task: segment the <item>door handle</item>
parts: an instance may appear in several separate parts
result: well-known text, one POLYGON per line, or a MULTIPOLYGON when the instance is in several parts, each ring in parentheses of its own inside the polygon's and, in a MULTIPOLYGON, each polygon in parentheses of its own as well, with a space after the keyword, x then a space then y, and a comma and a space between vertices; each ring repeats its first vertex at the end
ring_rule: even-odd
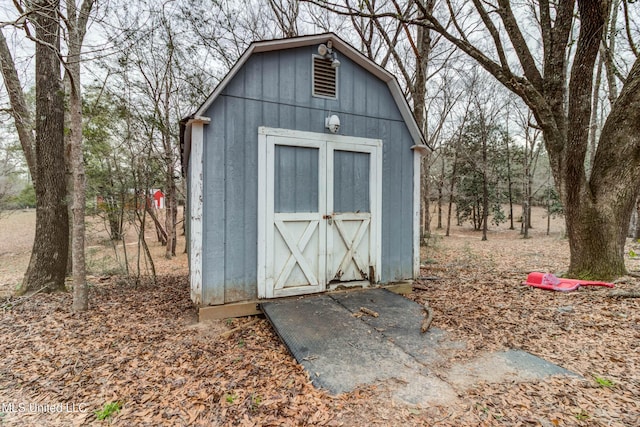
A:
POLYGON ((327 219, 328 221, 328 225, 332 226, 333 220, 332 215, 323 215, 323 219, 327 219))

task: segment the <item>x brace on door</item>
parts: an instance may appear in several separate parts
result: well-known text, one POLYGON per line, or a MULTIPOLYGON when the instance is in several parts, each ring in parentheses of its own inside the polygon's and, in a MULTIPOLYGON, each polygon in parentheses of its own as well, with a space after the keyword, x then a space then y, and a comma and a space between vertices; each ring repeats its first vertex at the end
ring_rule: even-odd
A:
POLYGON ((318 280, 303 253, 306 247, 318 226, 319 221, 310 221, 297 243, 296 244, 295 239, 288 231, 284 221, 280 220, 275 220, 274 222, 281 236, 291 252, 287 259, 283 268, 274 285, 274 289, 283 289, 296 264, 298 265, 312 286, 318 286, 318 280))
POLYGON ((352 262, 361 276, 361 279, 368 280, 368 263, 365 265, 362 264, 362 260, 355 256, 358 254, 357 249, 361 242, 366 230, 369 226, 370 220, 369 218, 362 219, 355 234, 354 234, 353 239, 348 238, 343 225, 344 220, 336 219, 334 218, 334 224, 338 230, 339 234, 347 249, 345 254, 341 261, 338 269, 335 275, 336 280, 340 278, 352 262))

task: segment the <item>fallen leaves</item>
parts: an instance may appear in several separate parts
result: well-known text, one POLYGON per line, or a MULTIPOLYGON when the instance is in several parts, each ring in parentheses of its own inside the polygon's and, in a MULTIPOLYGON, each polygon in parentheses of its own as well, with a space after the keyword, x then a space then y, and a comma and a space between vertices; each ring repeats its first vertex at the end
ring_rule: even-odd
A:
MULTIPOLYGON (((433 366, 434 375, 452 363, 471 359, 481 352, 518 347, 578 373, 582 378, 557 377, 525 383, 479 384, 468 390, 458 390, 460 403, 446 407, 413 408, 392 401, 387 385, 368 386, 335 397, 313 387, 305 371, 293 360, 263 317, 195 324, 196 313, 190 302, 187 280, 182 276, 161 278, 155 285, 147 282, 135 288, 116 278, 91 282, 91 312, 70 314, 71 294, 36 295, 1 312, 0 339, 0 403, 74 403, 76 410, 62 413, 4 411, 0 418, 2 425, 38 426, 97 425, 293 426, 304 425, 348 426, 352 425, 525 426, 633 426, 640 418, 640 299, 606 297, 607 290, 584 288, 572 293, 547 292, 519 285, 529 270, 557 271, 567 265, 567 241, 538 237, 529 241, 490 235, 488 242, 472 242, 468 236, 442 239, 412 298, 434 310, 432 327, 445 328, 451 337, 467 345, 448 349, 443 367, 433 366), (97 421, 95 411, 116 400, 123 406, 106 421, 97 421), (438 280, 427 279, 437 274, 438 280)), ((639 280, 632 278, 616 286, 622 290, 636 289, 639 280)))
MULTIPOLYGON (((640 304, 637 300, 608 298, 609 289, 583 288, 575 292, 565 293, 540 290, 519 285, 529 270, 558 271, 568 265, 568 246, 566 241, 552 238, 537 237, 531 240, 508 240, 497 234, 489 237, 489 241, 471 245, 468 239, 447 239, 438 249, 436 266, 448 265, 447 272, 427 266, 420 271, 425 278, 437 271, 441 279, 438 283, 423 282, 411 297, 421 303, 427 300, 435 312, 433 325, 447 330, 454 338, 467 343, 467 347, 448 352, 450 362, 471 359, 480 351, 493 351, 508 348, 520 348, 575 372, 584 378, 553 377, 547 380, 515 384, 481 384, 463 394, 465 400, 473 402, 466 413, 457 417, 458 425, 589 425, 636 426, 640 417, 637 400, 640 395, 640 327, 640 304), (524 248, 532 244, 538 247, 535 258, 527 256, 524 248), (475 260, 475 269, 470 268, 470 260, 475 260)), ((629 278, 616 286, 621 290, 638 288, 638 279, 629 278)))

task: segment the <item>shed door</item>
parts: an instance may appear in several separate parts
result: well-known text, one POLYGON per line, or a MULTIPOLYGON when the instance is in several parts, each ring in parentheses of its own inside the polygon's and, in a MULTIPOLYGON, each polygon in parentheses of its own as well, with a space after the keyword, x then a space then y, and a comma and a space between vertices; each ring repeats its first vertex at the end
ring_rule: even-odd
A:
POLYGON ((372 161, 375 154, 371 147, 332 143, 328 145, 328 193, 327 198, 328 228, 327 245, 328 281, 333 282, 342 282, 370 280, 371 269, 375 268, 371 252, 371 171, 372 161))
POLYGON ((326 210, 325 163, 326 151, 318 141, 293 140, 286 138, 269 138, 268 154, 270 166, 266 179, 273 187, 273 192, 267 195, 267 245, 266 249, 267 261, 267 297, 285 296, 324 291, 326 280, 326 222, 323 217, 326 210))
POLYGON ((267 135, 264 140, 264 194, 262 198, 265 209, 263 253, 259 258, 259 269, 264 268, 264 276, 259 275, 258 293, 261 298, 278 297, 326 291, 328 283, 339 283, 353 281, 376 281, 379 258, 379 246, 377 242, 379 219, 376 214, 378 203, 380 141, 357 139, 355 143, 344 137, 330 137, 341 141, 327 140, 327 135, 302 133, 303 137, 267 135))

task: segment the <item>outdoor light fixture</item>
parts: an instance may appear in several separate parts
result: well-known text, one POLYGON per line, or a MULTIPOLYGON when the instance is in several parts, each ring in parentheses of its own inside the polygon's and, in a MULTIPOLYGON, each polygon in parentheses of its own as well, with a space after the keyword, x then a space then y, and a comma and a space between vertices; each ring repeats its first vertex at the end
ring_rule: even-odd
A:
POLYGON ((338 116, 336 115, 332 115, 330 116, 325 118, 325 127, 329 129, 330 132, 335 134, 339 131, 340 125, 340 120, 338 116))
POLYGON ((326 59, 331 61, 331 67, 335 69, 340 66, 340 62, 337 58, 337 53, 333 49, 331 39, 325 44, 320 44, 318 47, 318 54, 322 56, 326 59))

